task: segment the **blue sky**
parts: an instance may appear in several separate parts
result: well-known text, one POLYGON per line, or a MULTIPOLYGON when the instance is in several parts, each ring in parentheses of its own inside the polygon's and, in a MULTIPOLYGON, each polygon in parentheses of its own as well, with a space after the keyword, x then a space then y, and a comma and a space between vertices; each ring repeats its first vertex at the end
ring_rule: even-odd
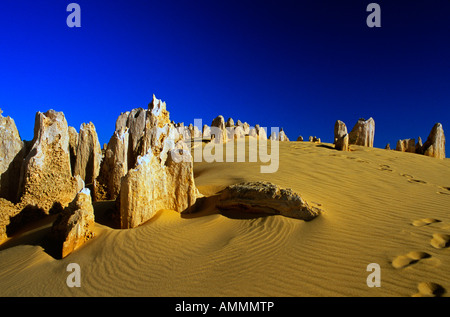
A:
POLYGON ((350 0, 342 1, 304 0, 291 1, 239 0, 180 1, 120 0, 110 1, 78 0, 81 10, 81 28, 68 28, 66 6, 73 1, 55 0, 32 1, 2 0, 0 4, 0 104, 5 116, 13 116, 23 139, 32 140, 35 112, 51 109, 65 112, 68 123, 78 129, 81 123, 91 121, 95 124, 101 143, 107 143, 113 132, 115 121, 120 113, 138 107, 146 107, 154 95, 165 101, 174 121, 188 123, 199 117, 209 125, 218 114, 254 124, 282 127, 293 141, 299 136, 316 135, 326 142, 332 142, 334 124, 337 119, 344 121, 350 130, 360 117, 373 117, 376 123, 375 147, 383 147, 389 142, 394 148, 397 139, 421 137, 425 140, 435 122, 442 122, 445 131, 450 131, 450 2, 446 0, 377 1, 381 8, 381 28, 368 28, 366 7, 372 1, 350 0))

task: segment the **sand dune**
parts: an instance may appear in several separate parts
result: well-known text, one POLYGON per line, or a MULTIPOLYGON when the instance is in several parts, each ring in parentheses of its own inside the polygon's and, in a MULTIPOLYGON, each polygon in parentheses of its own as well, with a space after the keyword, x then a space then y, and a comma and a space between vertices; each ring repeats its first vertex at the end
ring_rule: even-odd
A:
MULTIPOLYGON (((305 142, 280 142, 280 158, 278 172, 271 174, 260 174, 260 163, 194 163, 194 171, 196 184, 200 192, 207 197, 232 184, 244 181, 266 180, 300 193, 306 201, 323 209, 324 213, 310 222, 276 216, 246 218, 220 214, 207 199, 199 199, 196 213, 185 215, 169 210, 160 211, 157 216, 138 228, 123 230, 114 229, 97 221, 96 238, 63 260, 54 259, 41 242, 51 225, 51 221, 42 222, 32 230, 16 235, 0 247, 0 296, 362 296, 399 296, 448 295, 450 291, 450 254, 449 250, 450 218, 450 163, 448 159, 440 160, 416 154, 355 146, 351 146, 351 152, 338 152, 330 145, 305 142), (82 283, 80 288, 68 288, 66 266, 73 261, 81 266, 82 283), (366 268, 369 263, 378 263, 381 268, 381 287, 371 288, 366 285, 367 274, 366 268)), ((96 216, 100 214, 103 205, 97 205, 96 216)))

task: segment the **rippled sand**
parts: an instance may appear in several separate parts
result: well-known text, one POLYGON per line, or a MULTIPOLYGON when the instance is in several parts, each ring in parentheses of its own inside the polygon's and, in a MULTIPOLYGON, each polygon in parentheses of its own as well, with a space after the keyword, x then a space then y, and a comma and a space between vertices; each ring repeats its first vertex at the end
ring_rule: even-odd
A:
MULTIPOLYGON (((253 218, 222 215, 206 201, 194 215, 182 215, 170 210, 160 211, 154 219, 135 229, 119 230, 100 223, 96 224, 96 237, 79 250, 62 260, 54 259, 42 245, 41 241, 50 228, 52 219, 45 220, 31 230, 14 237, 0 247, 0 296, 319 296, 413 296, 428 295, 439 288, 439 295, 448 296, 450 291, 450 238, 450 159, 440 160, 415 154, 352 146, 352 152, 337 152, 328 144, 314 144, 307 142, 281 142, 279 170, 272 174, 260 174, 260 163, 195 163, 194 168, 197 188, 207 197, 228 185, 243 181, 267 180, 283 187, 290 187, 310 203, 326 211, 311 222, 275 216, 253 218), (81 266, 81 288, 70 288, 66 286, 67 265, 74 262, 81 266), (381 268, 381 288, 371 288, 366 285, 367 267, 371 263, 378 263, 381 268)), ((108 202, 96 203, 96 217, 109 206, 108 202)))

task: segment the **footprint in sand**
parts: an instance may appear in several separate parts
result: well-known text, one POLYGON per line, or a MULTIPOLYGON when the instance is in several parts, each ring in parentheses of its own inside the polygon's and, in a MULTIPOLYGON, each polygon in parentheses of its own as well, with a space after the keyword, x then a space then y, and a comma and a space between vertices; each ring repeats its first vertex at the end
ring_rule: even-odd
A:
POLYGON ((404 268, 408 266, 416 263, 423 259, 429 258, 432 256, 431 255, 425 252, 415 251, 411 252, 407 253, 409 254, 397 256, 392 262, 392 266, 397 269, 404 268))
POLYGON ((407 180, 411 183, 419 183, 426 184, 427 182, 422 180, 414 179, 409 179, 407 180))
POLYGON ((436 283, 430 282, 420 282, 417 287, 419 292, 413 295, 413 297, 439 297, 443 295, 446 291, 442 286, 436 283))
POLYGON ((439 191, 436 193, 446 195, 450 195, 450 187, 438 186, 440 188, 446 191, 439 191))
POLYGON ((408 174, 399 174, 402 176, 407 178, 409 182, 414 183, 420 183, 425 184, 428 182, 421 180, 415 179, 412 175, 408 174))
POLYGON ((418 227, 426 226, 434 223, 438 223, 441 222, 440 220, 432 218, 426 218, 422 219, 416 220, 412 222, 412 225, 418 227))
POLYGON ((450 246, 450 235, 446 234, 434 233, 430 242, 430 243, 434 248, 441 249, 446 248, 450 246))
POLYGON ((393 171, 389 165, 381 164, 380 163, 380 167, 379 169, 383 171, 388 171, 392 172, 393 171))

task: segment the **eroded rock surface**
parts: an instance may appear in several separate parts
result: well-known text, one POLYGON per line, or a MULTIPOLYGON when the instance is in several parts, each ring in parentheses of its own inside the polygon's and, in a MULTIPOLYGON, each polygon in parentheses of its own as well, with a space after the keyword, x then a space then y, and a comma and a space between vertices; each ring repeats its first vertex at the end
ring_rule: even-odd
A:
POLYGON ((217 206, 221 210, 232 210, 245 213, 260 213, 274 215, 278 214, 283 216, 305 220, 311 220, 318 216, 321 211, 319 208, 311 206, 298 194, 289 189, 285 189, 269 182, 247 182, 229 186, 221 192, 217 206))
POLYGON ((61 257, 63 258, 81 247, 85 243, 93 238, 94 234, 95 218, 89 189, 85 188, 78 193, 75 198, 63 212, 59 214, 52 226, 51 231, 51 235, 61 251, 61 257))

